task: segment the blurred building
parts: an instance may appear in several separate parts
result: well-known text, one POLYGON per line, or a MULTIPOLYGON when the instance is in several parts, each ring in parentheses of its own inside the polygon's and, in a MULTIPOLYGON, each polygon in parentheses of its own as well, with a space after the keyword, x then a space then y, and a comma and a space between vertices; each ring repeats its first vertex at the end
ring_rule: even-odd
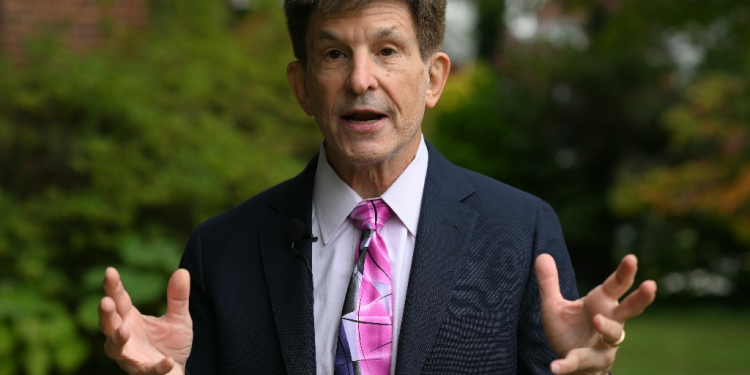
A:
POLYGON ((146 22, 148 13, 146 0, 0 0, 0 46, 4 52, 17 56, 21 56, 29 40, 35 37, 60 36, 65 44, 75 50, 82 51, 99 46, 105 38, 123 35, 129 29, 142 27, 146 22))
POLYGON ((443 50, 451 59, 453 69, 460 69, 461 66, 472 63, 477 57, 478 47, 476 31, 478 12, 476 4, 470 0, 449 0, 446 12, 446 29, 443 50))
MULTIPOLYGON (((508 34, 516 41, 523 43, 546 42, 558 47, 568 46, 580 50, 587 50, 589 43, 589 39, 584 29, 585 24, 589 16, 581 9, 577 11, 566 11, 564 2, 545 0, 507 0, 506 5, 505 18, 508 34)), ((603 3, 614 3, 616 0, 608 0, 603 3)))

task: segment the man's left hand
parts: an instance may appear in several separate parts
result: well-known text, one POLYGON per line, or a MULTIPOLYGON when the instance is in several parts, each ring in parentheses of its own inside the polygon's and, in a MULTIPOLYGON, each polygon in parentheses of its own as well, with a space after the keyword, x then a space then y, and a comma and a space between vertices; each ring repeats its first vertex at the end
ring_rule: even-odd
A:
POLYGON ((620 302, 619 299, 630 289, 633 284, 637 269, 637 258, 633 255, 625 256, 616 271, 584 297, 574 301, 565 300, 560 291, 557 269, 554 259, 549 254, 543 254, 536 258, 535 268, 541 296, 541 316, 546 337, 551 348, 560 359, 553 361, 550 365, 551 371, 556 374, 570 374, 593 375, 608 374, 614 362, 615 355, 624 335, 624 322, 638 315, 654 301, 656 290, 656 282, 648 280, 642 283, 640 287, 620 302))

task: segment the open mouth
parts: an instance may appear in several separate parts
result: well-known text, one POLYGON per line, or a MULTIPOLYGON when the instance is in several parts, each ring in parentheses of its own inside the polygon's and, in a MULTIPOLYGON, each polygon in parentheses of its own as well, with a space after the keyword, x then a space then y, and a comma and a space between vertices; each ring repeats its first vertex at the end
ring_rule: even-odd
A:
POLYGON ((342 118, 347 121, 353 123, 359 123, 363 124, 374 123, 378 121, 383 118, 387 117, 386 115, 374 112, 366 111, 358 111, 346 114, 342 118))

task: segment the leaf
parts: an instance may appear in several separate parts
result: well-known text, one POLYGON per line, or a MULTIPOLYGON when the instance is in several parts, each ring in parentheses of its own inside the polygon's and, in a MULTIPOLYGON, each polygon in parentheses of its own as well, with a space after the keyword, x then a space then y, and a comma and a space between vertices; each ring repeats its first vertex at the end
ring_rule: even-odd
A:
POLYGON ((172 240, 160 237, 150 241, 146 242, 133 235, 129 235, 124 238, 120 250, 120 254, 125 264, 135 267, 139 267, 149 269, 157 269, 169 272, 173 271, 178 267, 182 252, 182 247, 172 240))
POLYGON ((48 349, 41 343, 27 346, 22 356, 22 366, 28 375, 45 375, 49 374, 52 367, 52 359, 48 349))
POLYGON ((0 375, 11 375, 16 374, 16 365, 13 357, 7 356, 0 356, 0 375))
POLYGON ((13 350, 15 341, 12 333, 8 327, 4 324, 0 322, 0 358, 9 357, 13 350))
POLYGON ((81 340, 72 340, 64 345, 56 347, 55 353, 54 355, 56 366, 61 372, 67 374, 72 373, 81 366, 90 353, 89 345, 81 340))
POLYGON ((122 266, 119 270, 123 284, 128 292, 132 300, 135 305, 157 302, 164 299, 166 294, 166 289, 168 278, 160 273, 151 271, 142 271, 122 266))
POLYGON ((78 304, 76 318, 80 325, 87 330, 91 332, 99 332, 98 306, 103 295, 98 295, 96 296, 90 296, 85 298, 82 302, 78 304))

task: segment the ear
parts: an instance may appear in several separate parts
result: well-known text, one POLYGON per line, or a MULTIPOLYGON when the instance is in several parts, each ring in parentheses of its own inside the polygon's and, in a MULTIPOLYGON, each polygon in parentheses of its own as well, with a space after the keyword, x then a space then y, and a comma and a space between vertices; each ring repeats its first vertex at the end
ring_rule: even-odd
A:
POLYGON ((437 103, 441 95, 446 83, 449 74, 451 63, 448 55, 442 52, 437 52, 431 56, 429 63, 429 72, 426 96, 426 107, 433 108, 437 103))
POLYGON ((300 106, 308 116, 312 116, 313 114, 310 103, 310 97, 306 85, 305 70, 299 61, 294 61, 289 63, 286 70, 287 78, 294 94, 300 106))

